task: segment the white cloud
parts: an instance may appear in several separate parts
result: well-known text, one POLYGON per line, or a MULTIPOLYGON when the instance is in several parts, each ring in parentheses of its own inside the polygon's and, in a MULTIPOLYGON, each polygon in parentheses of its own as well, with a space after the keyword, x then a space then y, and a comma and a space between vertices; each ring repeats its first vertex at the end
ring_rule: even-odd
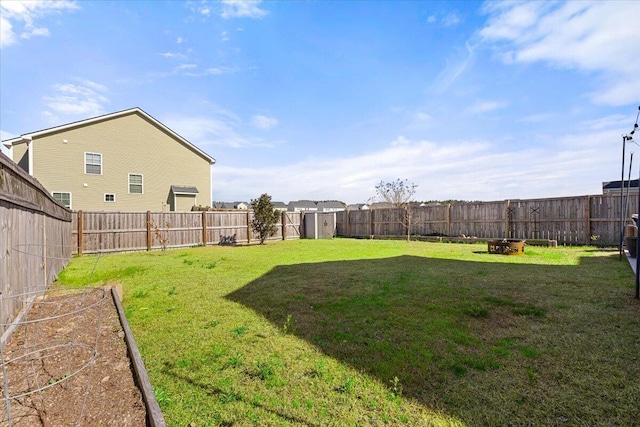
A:
POLYGON ((264 17, 269 13, 265 10, 260 8, 261 0, 221 0, 222 8, 221 15, 224 19, 235 18, 250 18, 259 19, 264 17))
POLYGON ((42 36, 46 37, 50 35, 48 28, 36 25, 37 21, 41 20, 47 15, 64 11, 78 9, 78 6, 75 1, 58 0, 54 1, 40 0, 32 0, 28 1, 4 1, 0 2, 0 14, 2 15, 0 19, 0 49, 15 44, 18 38, 28 39, 34 36, 42 36))
POLYGON ((587 122, 581 133, 537 137, 530 134, 524 150, 506 140, 489 141, 473 139, 441 140, 413 140, 404 136, 398 136, 383 149, 359 155, 337 158, 329 156, 301 160, 293 164, 246 168, 237 168, 218 163, 214 169, 214 198, 222 200, 248 199, 265 192, 282 201, 302 199, 337 199, 351 203, 365 201, 375 193, 375 185, 382 180, 406 179, 419 185, 416 200, 449 199, 476 200, 502 200, 512 198, 525 198, 575 196, 601 193, 601 182, 619 177, 620 134, 629 126, 622 126, 616 117, 604 117, 587 122))
POLYGON ((547 121, 553 118, 554 117, 554 113, 538 113, 536 114, 532 114, 522 118, 518 120, 519 122, 532 123, 542 123, 547 121))
POLYGON ((431 24, 438 23, 442 26, 446 27, 450 27, 455 26, 463 21, 457 13, 453 12, 439 18, 435 15, 430 15, 427 19, 427 23, 431 24))
MULTIPOLYGON (((0 141, 2 141, 16 137, 17 135, 14 134, 10 132, 2 130, 0 130, 0 141)), ((2 144, 0 144, 0 149, 4 154, 8 156, 9 154, 9 150, 2 144)))
POLYGON ((170 52, 165 52, 160 55, 168 59, 179 59, 183 60, 187 59, 185 54, 170 52))
POLYGON ((164 119, 164 123, 179 134, 200 147, 209 146, 222 146, 234 148, 259 147, 270 147, 274 144, 266 142, 260 138, 248 137, 242 136, 239 130, 242 126, 242 121, 234 114, 221 109, 214 109, 208 116, 175 116, 164 119))
POLYGON ((437 77, 432 85, 432 89, 441 94, 448 90, 459 77, 464 73, 466 69, 472 65, 475 58, 473 46, 466 42, 465 46, 465 50, 456 52, 455 58, 447 58, 447 62, 445 67, 437 77))
POLYGON ((487 24, 479 33, 481 39, 495 44, 505 62, 544 62, 557 67, 594 72, 598 73, 600 88, 588 94, 594 103, 609 105, 624 105, 636 102, 640 97, 640 87, 637 77, 640 73, 640 57, 637 53, 640 42, 640 32, 636 21, 640 13, 640 2, 630 1, 588 2, 569 2, 559 3, 541 2, 487 3, 483 9, 489 16, 487 24))
POLYGON ((162 78, 177 75, 182 75, 188 77, 201 77, 214 76, 228 74, 232 74, 241 70, 236 67, 221 66, 202 69, 197 64, 191 63, 186 63, 175 66, 170 72, 162 72, 152 73, 150 77, 162 78))
POLYGON ((442 18, 442 23, 445 27, 449 27, 454 26, 460 23, 461 22, 461 18, 455 13, 451 13, 442 18))
POLYGON ((263 115, 254 115, 251 120, 251 124, 256 128, 263 130, 267 130, 272 128, 278 124, 278 120, 276 118, 263 115))
POLYGON ((480 114, 492 111, 503 108, 507 105, 506 102, 500 101, 495 101, 479 100, 467 109, 467 112, 475 114, 480 114))
POLYGON ((109 102, 108 98, 104 95, 108 90, 104 85, 87 80, 81 80, 76 84, 70 83, 56 84, 52 87, 54 95, 42 97, 49 111, 44 114, 55 119, 55 114, 87 116, 96 116, 104 113, 104 105, 109 102))
POLYGON ((179 37, 176 39, 176 43, 180 44, 185 42, 188 40, 181 37, 179 37))
POLYGON ((9 20, 4 18, 5 17, 0 17, 0 48, 14 44, 16 39, 15 33, 13 31, 13 27, 9 20))

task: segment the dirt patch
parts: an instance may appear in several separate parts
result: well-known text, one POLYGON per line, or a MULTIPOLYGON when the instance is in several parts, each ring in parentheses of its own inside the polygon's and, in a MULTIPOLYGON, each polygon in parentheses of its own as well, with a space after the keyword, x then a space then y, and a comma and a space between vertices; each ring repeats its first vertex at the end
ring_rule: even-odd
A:
POLYGON ((58 292, 38 299, 30 310, 28 318, 15 332, 2 351, 8 385, 5 389, 5 377, 0 375, 0 425, 7 425, 10 419, 12 426, 68 426, 72 425, 103 426, 146 426, 146 410, 140 391, 134 381, 123 332, 112 297, 111 292, 99 289, 58 292), (4 398, 7 389, 10 396, 8 409, 4 398))

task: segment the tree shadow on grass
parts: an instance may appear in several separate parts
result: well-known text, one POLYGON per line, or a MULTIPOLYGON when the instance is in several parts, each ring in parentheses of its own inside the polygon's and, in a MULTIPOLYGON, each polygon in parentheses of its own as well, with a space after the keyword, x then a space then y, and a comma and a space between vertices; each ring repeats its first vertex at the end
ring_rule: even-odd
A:
MULTIPOLYGON (((277 266, 263 276, 225 297, 254 310, 280 329, 285 329, 319 348, 326 354, 376 378, 389 386, 397 376, 404 396, 414 398, 430 408, 443 410, 457 416, 476 403, 451 400, 445 394, 451 390, 468 388, 465 376, 488 372, 500 377, 500 367, 511 358, 518 344, 516 337, 526 333, 520 326, 547 323, 549 312, 557 302, 544 296, 560 283, 576 283, 576 266, 556 265, 510 264, 448 260, 409 256, 390 258, 277 266)), ((484 398, 465 391, 467 397, 484 398)))

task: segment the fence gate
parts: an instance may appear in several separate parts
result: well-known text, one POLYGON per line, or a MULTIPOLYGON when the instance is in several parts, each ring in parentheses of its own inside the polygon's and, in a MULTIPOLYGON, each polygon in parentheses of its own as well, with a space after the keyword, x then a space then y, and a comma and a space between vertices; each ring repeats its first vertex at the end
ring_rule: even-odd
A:
POLYGON ((295 239, 300 238, 300 229, 301 225, 300 217, 301 219, 300 213, 296 212, 283 212, 284 217, 286 221, 286 239, 295 239))

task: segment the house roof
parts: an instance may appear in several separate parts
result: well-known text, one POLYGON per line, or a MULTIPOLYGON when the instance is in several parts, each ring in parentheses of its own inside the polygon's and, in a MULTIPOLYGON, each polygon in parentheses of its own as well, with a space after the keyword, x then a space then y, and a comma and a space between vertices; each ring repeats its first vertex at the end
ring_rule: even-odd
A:
POLYGON ((335 201, 325 201, 323 202, 319 202, 317 205, 318 208, 331 208, 344 209, 345 207, 341 202, 335 201))
MULTIPOLYGON (((622 184, 620 180, 617 181, 603 182, 603 190, 619 189, 622 188, 622 184)), ((636 188, 638 187, 639 179, 629 180, 623 181, 625 182, 624 187, 636 188)))
POLYGON ((297 201, 290 201, 289 204, 290 207, 296 207, 313 208, 317 208, 317 207, 316 203, 310 200, 301 200, 297 201))
POLYGON ((348 210, 360 210, 367 209, 369 208, 369 204, 364 203, 360 203, 358 204, 349 204, 347 207, 348 210))
POLYGON ((172 185, 171 187, 171 191, 175 194, 198 194, 199 192, 195 186, 182 186, 172 185))
POLYGON ((125 116, 132 114, 137 114, 157 126, 191 150, 207 160, 210 164, 214 164, 216 160, 184 138, 160 122, 138 107, 133 108, 103 115, 50 128, 24 134, 18 137, 4 140, 1 142, 8 148, 12 145, 23 142, 32 140, 35 138, 73 128, 125 116))

